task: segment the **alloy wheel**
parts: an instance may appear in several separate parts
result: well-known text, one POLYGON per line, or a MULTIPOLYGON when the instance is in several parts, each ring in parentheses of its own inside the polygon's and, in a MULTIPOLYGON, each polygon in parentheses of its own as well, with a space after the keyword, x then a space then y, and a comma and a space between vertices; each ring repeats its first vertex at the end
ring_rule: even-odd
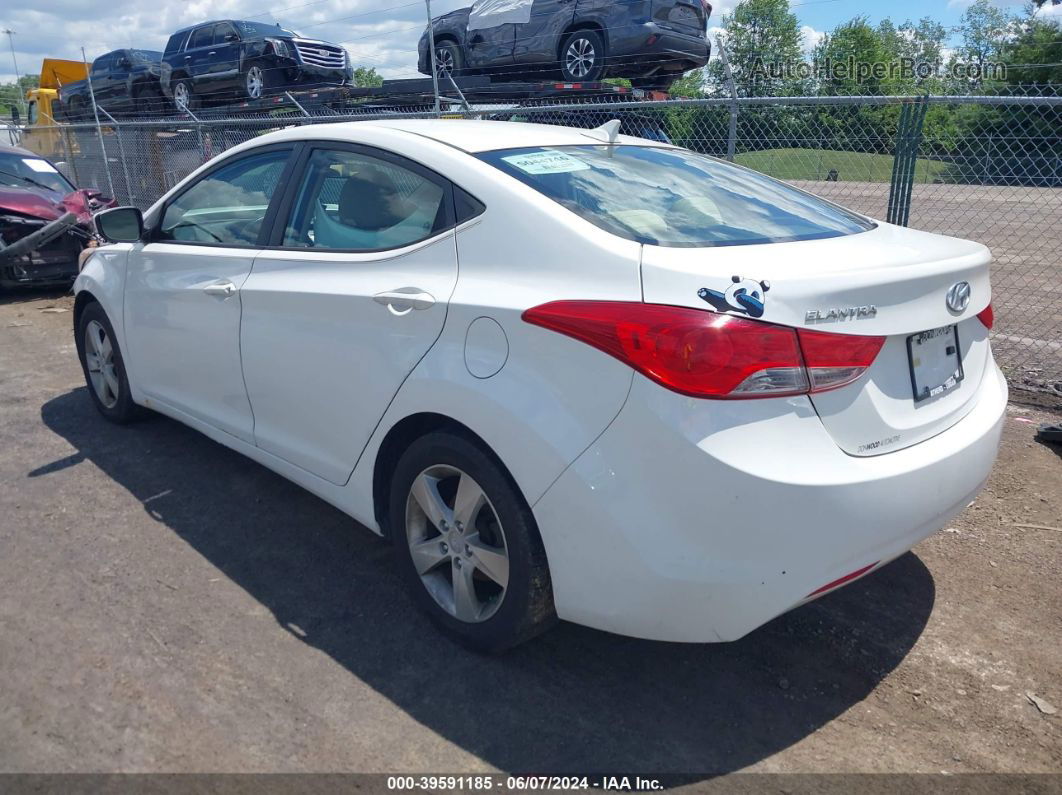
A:
POLYGON ((570 42, 565 54, 565 63, 568 73, 578 78, 585 77, 594 67, 596 55, 592 42, 583 37, 577 37, 570 42))
POLYGON ((454 57, 452 51, 448 48, 436 48, 435 54, 436 60, 436 67, 438 75, 442 76, 452 74, 454 69, 454 57))
POLYGON ((261 66, 252 66, 248 71, 246 77, 246 92, 249 99, 258 99, 262 97, 264 88, 264 74, 261 66))
POLYGON ((424 586, 439 606, 456 619, 469 623, 483 622, 494 615, 503 601, 509 581, 509 557, 503 528, 496 512, 483 490, 475 480, 458 468, 448 465, 436 465, 426 469, 413 480, 407 500, 405 522, 406 538, 414 566, 424 586))
POLYGON ((104 327, 97 321, 93 320, 87 324, 85 332, 85 353, 86 367, 92 387, 101 404, 106 408, 111 409, 117 404, 120 393, 120 382, 115 364, 113 345, 104 327))
POLYGON ((174 88, 174 103, 177 108, 182 111, 187 111, 190 104, 190 93, 187 84, 183 82, 178 82, 174 88))

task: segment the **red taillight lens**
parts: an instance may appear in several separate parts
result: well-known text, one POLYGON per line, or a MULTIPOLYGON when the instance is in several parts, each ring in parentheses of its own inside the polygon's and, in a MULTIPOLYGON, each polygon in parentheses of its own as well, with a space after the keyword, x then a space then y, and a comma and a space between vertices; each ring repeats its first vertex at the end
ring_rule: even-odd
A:
POLYGON ((987 329, 992 330, 994 323, 994 313, 992 305, 990 304, 983 310, 977 314, 977 317, 987 329))
POLYGON ((556 301, 524 311, 523 320, 581 340, 609 354, 670 389, 691 396, 716 398, 770 396, 801 393, 808 389, 794 330, 733 316, 670 306, 622 302, 592 301, 556 301))
POLYGON ((885 339, 799 331, 785 327, 735 316, 673 306, 622 302, 594 301, 556 301, 529 309, 522 314, 525 321, 572 337, 604 351, 671 390, 696 397, 733 399, 792 395, 839 387, 857 378, 873 360, 885 339), (800 347, 805 333, 809 334, 809 348, 816 364, 807 368, 800 347))
POLYGON ((864 336, 839 334, 799 329, 798 334, 813 393, 838 388, 858 379, 873 362, 886 341, 884 336, 864 336))

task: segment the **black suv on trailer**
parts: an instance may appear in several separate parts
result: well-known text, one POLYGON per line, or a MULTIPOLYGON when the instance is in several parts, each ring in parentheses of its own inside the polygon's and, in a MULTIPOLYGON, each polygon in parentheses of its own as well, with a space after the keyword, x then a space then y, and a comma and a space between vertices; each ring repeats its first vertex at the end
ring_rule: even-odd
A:
POLYGON ((98 106, 111 114, 151 112, 162 108, 162 96, 159 83, 161 52, 133 49, 120 49, 99 56, 92 63, 89 78, 60 86, 58 96, 63 115, 71 121, 93 118, 92 101, 93 95, 98 106))
POLYGON ((350 84, 353 74, 349 57, 342 46, 318 40, 304 38, 280 27, 252 21, 221 20, 184 28, 170 37, 162 57, 161 78, 162 91, 179 107, 194 107, 207 101, 256 100, 270 92, 299 87, 350 84))
MULTIPOLYGON (((710 54, 706 24, 713 8, 707 0, 508 0, 478 0, 471 6, 432 19, 438 71, 456 75, 482 73, 497 77, 523 76, 533 79, 551 79, 558 73, 565 82, 592 82, 607 77, 630 77, 635 87, 667 89, 683 72, 706 65, 710 54)), ((418 69, 425 74, 431 74, 429 35, 427 28, 420 40, 418 69)))

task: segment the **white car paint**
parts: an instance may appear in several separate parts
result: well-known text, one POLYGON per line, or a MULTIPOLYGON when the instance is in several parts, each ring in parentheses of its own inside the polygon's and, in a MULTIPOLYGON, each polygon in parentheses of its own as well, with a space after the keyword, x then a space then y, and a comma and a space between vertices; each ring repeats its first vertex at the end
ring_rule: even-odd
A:
MULTIPOLYGON (((978 493, 995 456, 1007 392, 977 314, 989 304, 988 251, 977 244, 890 226, 834 239, 704 249, 645 245, 608 233, 469 153, 503 148, 595 144, 585 131, 548 126, 472 121, 392 121, 299 127, 263 136, 224 153, 226 159, 270 143, 313 140, 354 142, 397 153, 453 180, 485 205, 486 212, 430 240, 378 255, 140 243, 103 247, 88 260, 74 287, 80 302, 90 295, 104 306, 124 354, 133 398, 270 467, 380 533, 374 487, 378 457, 390 431, 412 416, 438 414, 471 428, 502 461, 534 513, 547 551, 558 616, 606 630, 664 640, 713 641, 739 637, 850 572, 878 567, 936 530, 978 493), (770 282, 764 321, 804 328, 807 311, 874 303, 875 316, 812 328, 842 334, 887 335, 882 351, 862 378, 833 392, 743 400, 707 400, 674 393, 596 348, 520 319, 528 308, 563 299, 658 303, 711 311, 696 295, 701 286, 724 289, 734 276, 770 282), (942 398, 914 408, 904 356, 906 335, 957 322, 967 378, 942 398), (409 312, 372 300, 376 294, 401 289, 430 294, 431 306, 409 312), (970 282, 974 298, 963 313, 948 314, 942 292, 959 279, 970 282), (202 289, 222 280, 236 285, 233 296, 207 295, 202 289), (860 445, 894 436, 889 445, 860 450, 860 445)), ((148 218, 201 173, 200 168, 148 211, 148 218)), ((620 136, 618 145, 663 145, 620 136)))

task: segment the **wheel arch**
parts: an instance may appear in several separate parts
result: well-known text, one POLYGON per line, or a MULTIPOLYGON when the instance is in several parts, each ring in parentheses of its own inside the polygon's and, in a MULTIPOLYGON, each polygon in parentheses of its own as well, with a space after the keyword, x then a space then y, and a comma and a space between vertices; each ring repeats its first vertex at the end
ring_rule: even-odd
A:
POLYGON ((560 34, 557 49, 557 59, 559 63, 563 56, 563 50, 567 40, 570 35, 577 32, 586 30, 595 32, 602 37, 606 49, 605 56, 607 59, 610 46, 607 29, 598 22, 589 20, 584 20, 570 25, 560 34))
POLYGON ((88 289, 83 289, 77 293, 74 303, 73 314, 73 325, 76 332, 79 325, 81 316, 87 306, 92 303, 100 303, 99 299, 88 289))
POLYGON ((465 437, 481 447, 495 462, 516 491, 526 502, 526 498, 508 469, 497 454, 482 437, 466 425, 448 416, 432 412, 421 412, 404 417, 392 426, 383 439, 377 451, 373 469, 372 490, 374 516, 384 537, 389 535, 389 513, 391 482, 393 472, 404 451, 417 439, 434 432, 449 431, 465 437))

